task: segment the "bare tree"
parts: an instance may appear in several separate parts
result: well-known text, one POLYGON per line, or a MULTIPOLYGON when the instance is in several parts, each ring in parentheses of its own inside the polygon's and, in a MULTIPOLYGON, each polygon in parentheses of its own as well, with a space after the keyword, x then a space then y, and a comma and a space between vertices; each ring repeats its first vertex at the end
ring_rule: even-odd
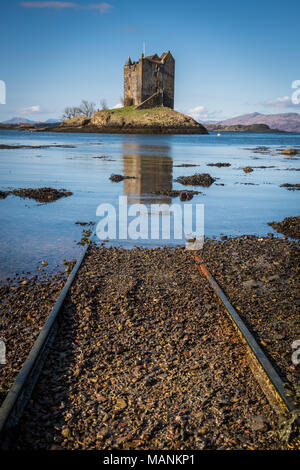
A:
POLYGON ((89 102, 86 100, 82 100, 82 101, 79 107, 80 113, 82 115, 88 117, 92 117, 95 112, 95 103, 91 102, 89 102))
POLYGON ((81 104, 79 106, 67 107, 64 110, 63 117, 62 115, 63 120, 69 119, 80 116, 92 117, 95 111, 95 103, 91 102, 89 102, 86 100, 82 100, 81 104))
POLYGON ((64 120, 73 118, 79 115, 78 112, 78 108, 76 107, 66 107, 64 110, 64 112, 62 118, 64 120))
POLYGON ((102 99, 100 103, 102 111, 103 110, 107 110, 108 108, 107 104, 105 99, 102 99))

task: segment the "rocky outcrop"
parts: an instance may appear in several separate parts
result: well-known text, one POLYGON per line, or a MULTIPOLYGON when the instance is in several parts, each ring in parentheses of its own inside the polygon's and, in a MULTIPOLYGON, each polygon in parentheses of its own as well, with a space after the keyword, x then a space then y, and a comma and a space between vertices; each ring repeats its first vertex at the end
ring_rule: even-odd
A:
POLYGON ((264 124, 243 125, 239 124, 227 126, 222 126, 215 124, 210 124, 206 126, 208 127, 208 129, 215 132, 235 132, 260 133, 260 132, 264 133, 285 132, 277 129, 271 129, 268 125, 264 124))
POLYGON ((109 133, 134 133, 189 134, 208 134, 207 129, 202 125, 189 116, 183 114, 166 107, 159 107, 147 109, 136 109, 133 107, 126 107, 117 109, 97 111, 92 118, 78 117, 64 121, 60 126, 54 129, 55 131, 66 132, 86 132, 109 133))

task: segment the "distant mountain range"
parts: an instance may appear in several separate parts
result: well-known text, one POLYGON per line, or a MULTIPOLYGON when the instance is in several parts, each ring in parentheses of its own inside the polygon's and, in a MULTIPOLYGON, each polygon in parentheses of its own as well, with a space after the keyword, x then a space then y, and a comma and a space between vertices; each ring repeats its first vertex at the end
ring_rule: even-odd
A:
MULTIPOLYGON (((244 125, 249 126, 259 124, 267 124, 271 129, 275 129, 288 132, 296 132, 300 133, 300 114, 298 113, 263 114, 255 112, 254 113, 241 115, 239 116, 221 121, 207 121, 205 122, 207 129, 211 130, 219 128, 240 125, 244 125)), ((1 124, 10 124, 14 125, 23 124, 35 124, 42 121, 35 121, 20 117, 15 117, 0 123, 1 124)), ((60 122, 60 119, 48 119, 43 123, 50 124, 60 122)))
MULTIPOLYGON (((35 124, 36 122, 40 122, 42 121, 35 121, 24 118, 18 117, 17 117, 12 118, 12 119, 1 122, 1 124, 35 124)), ((58 119, 49 119, 47 120, 42 122, 48 123, 53 123, 60 122, 60 120, 58 119)))
POLYGON ((12 118, 12 119, 1 122, 1 124, 19 124, 24 123, 29 124, 34 123, 36 122, 28 119, 17 117, 12 118))
POLYGON ((300 114, 298 113, 265 114, 258 113, 254 112, 256 113, 247 114, 228 119, 221 121, 215 123, 219 126, 225 126, 223 127, 238 125, 243 125, 264 124, 268 125, 272 129, 276 129, 288 132, 300 132, 300 114))

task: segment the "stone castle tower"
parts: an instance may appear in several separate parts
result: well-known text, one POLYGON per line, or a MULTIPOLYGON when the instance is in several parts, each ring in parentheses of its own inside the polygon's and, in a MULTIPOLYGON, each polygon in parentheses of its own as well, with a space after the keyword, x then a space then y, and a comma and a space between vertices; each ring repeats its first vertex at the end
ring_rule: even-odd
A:
POLYGON ((160 58, 157 54, 149 56, 142 55, 138 62, 132 62, 129 56, 124 67, 124 106, 129 106, 133 105, 139 108, 149 108, 157 106, 164 106, 174 108, 174 89, 175 67, 175 61, 170 51, 163 53, 160 58))

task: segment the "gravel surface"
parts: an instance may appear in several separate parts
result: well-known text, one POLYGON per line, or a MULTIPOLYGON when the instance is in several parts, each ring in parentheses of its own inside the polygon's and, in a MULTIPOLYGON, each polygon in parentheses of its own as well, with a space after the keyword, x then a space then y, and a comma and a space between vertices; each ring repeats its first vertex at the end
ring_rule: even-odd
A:
POLYGON ((300 260, 299 243, 271 237, 267 238, 258 238, 250 236, 245 236, 240 238, 229 239, 222 242, 206 241, 203 251, 198 254, 239 313, 256 336, 257 340, 276 366, 282 378, 295 386, 300 383, 300 369, 295 367, 290 359, 293 352, 291 345, 294 341, 300 339, 300 298, 299 294, 300 290, 300 260))
MULTIPOLYGON (((16 432, 12 447, 24 449, 270 449, 286 448, 270 431, 278 419, 258 386, 248 367, 244 347, 240 342, 220 303, 197 268, 189 253, 181 249, 140 249, 128 250, 90 246, 64 307, 62 325, 30 403, 16 432)), ((205 251, 211 253, 225 244, 213 245, 210 241, 205 251)), ((219 268, 210 265, 220 282, 219 268)), ((247 300, 249 295, 246 290, 243 294, 247 300)))
POLYGON ((0 339, 5 341, 6 346, 6 366, 0 366, 0 406, 4 399, 8 390, 15 379, 37 337, 61 290, 65 281, 65 276, 62 274, 52 275, 48 280, 42 280, 36 276, 28 279, 29 276, 19 275, 14 279, 8 279, 5 284, 0 284, 0 339))

